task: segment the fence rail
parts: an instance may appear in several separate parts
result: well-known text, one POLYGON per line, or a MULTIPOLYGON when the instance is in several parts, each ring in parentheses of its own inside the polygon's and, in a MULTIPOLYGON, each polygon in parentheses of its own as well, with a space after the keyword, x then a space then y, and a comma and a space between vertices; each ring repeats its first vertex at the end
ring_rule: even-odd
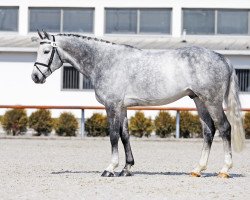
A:
MULTIPOLYGON (((102 106, 64 106, 44 105, 0 105, 0 108, 5 109, 11 108, 12 109, 58 109, 77 110, 81 110, 81 124, 80 129, 81 137, 85 137, 85 131, 84 133, 85 127, 85 110, 103 110, 106 108, 102 106)), ((197 109, 195 108, 181 107, 163 107, 153 106, 143 107, 140 106, 136 107, 129 107, 128 110, 132 110, 139 111, 137 110, 157 111, 176 111, 176 138, 180 138, 180 111, 197 111, 197 109)), ((245 112, 250 112, 250 108, 242 108, 241 110, 245 112)))

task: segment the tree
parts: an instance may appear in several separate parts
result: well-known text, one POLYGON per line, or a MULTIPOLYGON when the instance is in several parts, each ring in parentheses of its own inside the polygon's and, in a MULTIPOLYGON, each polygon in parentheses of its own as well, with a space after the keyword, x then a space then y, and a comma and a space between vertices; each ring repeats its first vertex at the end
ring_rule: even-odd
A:
POLYGON ((78 128, 78 122, 77 120, 73 114, 69 112, 63 112, 58 119, 55 124, 56 124, 55 127, 56 133, 60 136, 76 136, 76 132, 78 128))
POLYGON ((139 112, 136 112, 134 117, 131 117, 129 125, 130 134, 136 136, 136 137, 140 137, 144 136, 149 137, 149 136, 153 130, 154 129, 153 124, 151 118, 146 118, 143 112, 137 111, 139 112))
POLYGON ((87 133, 87 136, 91 136, 95 137, 100 136, 105 136, 109 135, 108 128, 108 121, 106 116, 100 113, 94 113, 91 117, 87 119, 85 125, 85 129, 87 133))
POLYGON ((13 136, 26 132, 27 129, 28 119, 26 111, 23 109, 13 109, 5 112, 4 116, 2 118, 1 123, 3 127, 3 128, 7 133, 8 134, 13 134, 13 136))
POLYGON ((35 130, 39 136, 42 134, 47 135, 52 131, 53 127, 53 120, 51 116, 51 112, 49 110, 43 109, 39 109, 31 114, 29 118, 29 127, 35 130))
POLYGON ((203 136, 202 135, 202 127, 200 122, 199 117, 198 115, 194 115, 191 113, 187 111, 183 111, 181 112, 180 113, 180 129, 181 137, 187 138, 196 136, 195 135, 195 134, 199 137, 203 136))
POLYGON ((244 126, 246 137, 246 138, 250 138, 250 112, 246 112, 245 116, 244 117, 244 126))
POLYGON ((156 117, 154 122, 155 126, 156 135, 160 136, 162 138, 169 136, 175 129, 175 121, 173 117, 167 112, 163 111, 160 111, 158 115, 156 117))

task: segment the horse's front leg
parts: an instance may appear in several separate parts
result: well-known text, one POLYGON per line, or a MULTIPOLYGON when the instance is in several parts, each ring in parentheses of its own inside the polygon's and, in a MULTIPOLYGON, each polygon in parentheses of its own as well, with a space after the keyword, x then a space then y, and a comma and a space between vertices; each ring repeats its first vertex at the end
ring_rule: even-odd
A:
POLYGON ((102 174, 101 176, 107 177, 111 177, 115 176, 114 169, 118 167, 119 163, 118 143, 119 137, 120 122, 121 112, 120 110, 113 106, 107 106, 106 109, 108 119, 109 123, 109 132, 110 136, 111 148, 112 155, 111 162, 110 164, 102 174))
POLYGON ((125 166, 119 175, 120 176, 132 176, 132 174, 130 170, 131 166, 135 165, 134 164, 134 160, 130 144, 129 137, 128 125, 127 110, 126 108, 123 108, 121 114, 121 123, 120 134, 122 142, 124 146, 125 154, 126 158, 126 162, 125 166))

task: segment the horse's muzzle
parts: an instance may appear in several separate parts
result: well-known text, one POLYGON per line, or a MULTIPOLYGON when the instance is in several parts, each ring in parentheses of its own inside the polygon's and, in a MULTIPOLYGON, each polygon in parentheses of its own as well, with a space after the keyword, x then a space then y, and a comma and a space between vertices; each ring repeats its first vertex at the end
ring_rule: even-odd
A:
POLYGON ((47 80, 43 78, 39 78, 39 75, 37 73, 33 73, 31 76, 32 80, 36 83, 38 84, 41 83, 41 84, 46 82, 44 81, 47 80))

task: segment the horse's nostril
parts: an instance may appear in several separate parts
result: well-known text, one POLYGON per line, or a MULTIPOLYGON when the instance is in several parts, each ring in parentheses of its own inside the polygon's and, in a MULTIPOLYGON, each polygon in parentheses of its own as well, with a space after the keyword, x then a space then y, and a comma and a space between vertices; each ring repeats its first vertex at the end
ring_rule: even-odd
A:
POLYGON ((34 80, 37 82, 39 79, 37 74, 34 75, 34 80))
POLYGON ((32 78, 35 83, 39 82, 39 78, 37 74, 34 74, 33 73, 32 78))

